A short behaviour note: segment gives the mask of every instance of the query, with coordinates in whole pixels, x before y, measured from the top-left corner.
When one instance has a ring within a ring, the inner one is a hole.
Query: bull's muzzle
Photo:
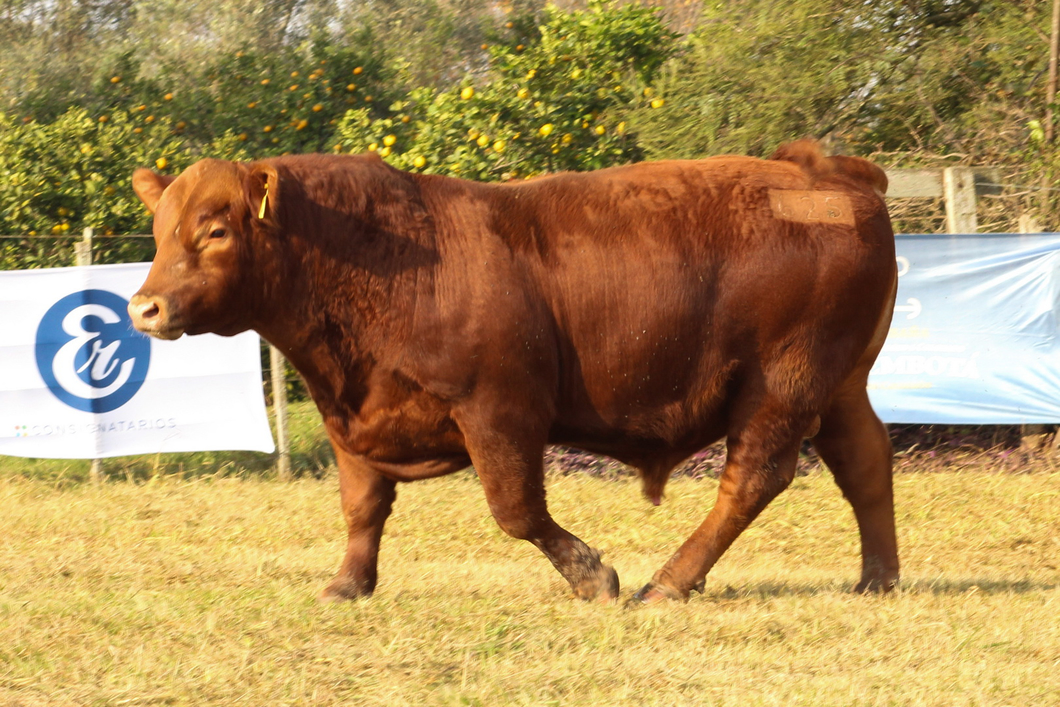
[[[184,332],[183,328],[172,326],[168,313],[168,307],[165,299],[159,296],[149,296],[137,294],[132,297],[128,306],[128,311],[134,327],[141,332],[162,339],[170,340],[179,338]]]

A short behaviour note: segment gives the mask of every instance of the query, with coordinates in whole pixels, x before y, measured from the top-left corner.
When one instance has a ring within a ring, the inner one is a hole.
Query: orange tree
[[[219,56],[215,61],[193,73],[183,66],[163,67],[155,79],[127,81],[119,73],[111,78],[112,106],[126,108],[135,122],[143,128],[158,120],[167,118],[174,133],[185,137],[193,143],[205,144],[231,133],[255,157],[294,152],[319,152],[330,148],[336,124],[349,108],[364,108],[369,116],[382,116],[393,99],[384,61],[359,47],[372,46],[367,33],[352,48],[325,41],[269,52],[248,48]]]
[[[124,109],[94,117],[76,107],[49,123],[15,122],[0,113],[0,235],[26,235],[25,240],[4,240],[0,256],[0,268],[69,264],[69,248],[64,248],[52,237],[78,235],[84,227],[92,227],[100,234],[145,232],[150,218],[131,190],[130,178],[135,167],[152,166],[164,172],[177,172],[201,155],[240,157],[239,143],[231,135],[194,149],[185,139],[175,135],[166,118],[144,126],[137,125]],[[104,261],[127,258],[150,244],[112,241],[97,252]]]
[[[247,159],[289,152],[321,151],[332,144],[336,121],[350,107],[369,106],[368,115],[384,115],[390,101],[382,81],[387,74],[380,60],[352,49],[323,42],[268,54],[244,50],[220,56],[197,77],[192,70],[166,66],[144,79],[139,62],[125,54],[99,80],[85,106],[72,107],[57,116],[44,114],[16,119],[0,112],[0,235],[26,238],[0,240],[0,268],[70,265],[69,237],[93,226],[98,234],[144,232],[150,218],[131,191],[130,178],[135,167],[149,166],[166,173],[177,173],[202,156]],[[95,252],[103,262],[151,255],[149,242],[101,241]]]
[[[481,179],[510,179],[560,170],[584,170],[641,159],[641,141],[627,129],[627,114],[663,102],[651,93],[653,79],[677,44],[654,10],[633,4],[619,6],[596,0],[584,11],[566,12],[550,7],[539,26],[532,18],[514,19],[489,48],[490,65],[478,76],[445,90],[421,88],[399,93],[384,61],[360,48],[373,46],[368,36],[354,48],[324,41],[267,53],[248,49],[222,55],[205,67],[156,67],[146,73],[132,54],[124,55],[100,76],[91,101],[62,113],[14,118],[0,114],[0,235],[26,235],[22,241],[3,240],[0,268],[69,264],[70,248],[56,248],[54,237],[75,235],[88,225],[101,234],[144,231],[149,219],[129,187],[134,168],[153,165],[162,172],[176,173],[201,156],[247,159],[289,152],[374,150],[400,168]],[[150,254],[140,245],[114,243],[99,253],[105,261]]]
[[[363,108],[350,110],[339,124],[335,151],[374,151],[399,168],[479,179],[509,179],[562,170],[585,170],[638,160],[642,155],[635,135],[630,133],[624,117],[632,107],[663,103],[652,95],[651,84],[658,70],[674,49],[676,36],[665,27],[656,10],[635,4],[620,5],[594,0],[585,11],[565,12],[551,6],[539,28],[528,22],[509,22],[511,31],[490,49],[490,68],[480,81],[469,81],[448,90],[418,89],[390,105],[390,114],[380,117]]]

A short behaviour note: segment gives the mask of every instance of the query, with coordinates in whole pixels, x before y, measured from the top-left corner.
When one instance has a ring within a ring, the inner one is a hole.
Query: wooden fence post
[[[77,266],[88,266],[92,264],[93,258],[93,240],[94,232],[91,227],[84,228],[82,240],[75,242],[75,262]],[[90,472],[90,481],[95,484],[100,484],[102,481],[102,468],[101,459],[91,459]]]
[[[1034,214],[1024,213],[1018,219],[1018,232],[1022,234],[1025,233],[1042,233],[1043,230],[1038,219]]]
[[[90,226],[84,229],[82,239],[74,243],[75,253],[75,264],[78,266],[88,266],[92,264],[93,260],[93,243],[94,231]]]
[[[951,167],[943,170],[943,187],[945,203],[947,232],[953,234],[973,234],[977,232],[976,198],[975,171],[969,167]]]
[[[284,356],[276,347],[269,344],[271,377],[271,383],[273,398],[273,410],[275,419],[277,439],[277,475],[279,480],[285,482],[290,481],[292,477],[291,469],[288,430],[287,399],[286,386],[286,362]]]

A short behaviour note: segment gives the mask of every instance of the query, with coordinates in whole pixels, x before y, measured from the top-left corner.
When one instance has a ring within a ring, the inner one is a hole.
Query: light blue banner
[[[895,238],[899,273],[897,301],[889,336],[869,378],[869,395],[875,409],[885,423],[992,424],[1060,423],[1060,350],[1058,312],[1060,305],[1060,234],[991,234],[987,235],[900,235]]]

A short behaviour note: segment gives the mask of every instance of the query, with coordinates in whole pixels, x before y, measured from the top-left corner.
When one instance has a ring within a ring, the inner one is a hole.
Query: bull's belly
[[[609,418],[591,406],[561,409],[549,430],[548,443],[565,445],[608,456],[635,466],[650,464],[656,459],[671,459],[689,456],[724,436],[726,428],[722,399],[710,406],[698,409],[688,402],[632,406],[619,413],[612,411]],[[361,419],[348,426],[332,426],[332,440],[384,475],[398,481],[410,481],[440,476],[458,471],[471,465],[463,436],[450,418],[440,419],[434,416],[410,415],[408,408],[383,415],[378,411],[369,420]]]
[[[727,430],[727,419],[724,413],[725,400],[719,399],[699,408],[687,401],[663,405],[632,407],[618,413],[605,413],[593,408],[572,410],[560,415],[550,431],[549,442],[570,446],[609,456],[631,464],[638,464],[657,456],[688,456],[724,437]]]

